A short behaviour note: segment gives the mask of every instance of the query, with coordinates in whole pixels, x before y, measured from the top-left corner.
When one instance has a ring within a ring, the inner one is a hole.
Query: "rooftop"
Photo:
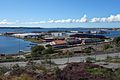
[[[65,44],[67,42],[64,40],[55,40],[50,43],[52,45],[58,45]]]

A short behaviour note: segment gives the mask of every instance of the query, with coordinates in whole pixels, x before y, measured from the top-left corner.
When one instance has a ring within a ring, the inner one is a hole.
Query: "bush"
[[[25,59],[20,59],[15,58],[11,59],[1,59],[0,62],[14,62],[21,61],[25,61]]]
[[[12,67],[12,71],[10,73],[11,76],[15,75],[18,76],[22,74],[23,72],[24,74],[25,69],[21,68],[18,64],[16,64]]]
[[[87,57],[86,60],[86,62],[91,62],[97,60],[95,58],[91,57]]]
[[[2,67],[0,67],[0,75],[1,75],[7,72],[8,71],[10,70],[6,67],[4,66]]]
[[[84,49],[83,48],[82,52],[87,53],[91,53],[94,49],[92,47],[88,47]]]
[[[24,75],[20,75],[18,78],[17,76],[12,79],[13,80],[34,80],[32,77],[26,74],[22,74]]]
[[[114,48],[109,44],[105,44],[107,45],[104,45],[103,50],[106,50],[110,48]]]
[[[53,47],[49,44],[47,44],[46,47]]]
[[[28,54],[24,55],[26,59],[28,59],[32,58],[31,54]]]
[[[116,70],[115,73],[115,74],[117,78],[117,80],[120,80],[120,68]]]
[[[119,37],[115,37],[113,40],[113,43],[118,47],[120,47],[120,35]]]
[[[49,54],[53,54],[54,52],[53,48],[51,47],[46,48],[48,49],[43,50],[43,55]]]
[[[35,46],[31,48],[31,56],[34,57],[40,57],[42,55],[42,51],[45,50],[44,46]]]

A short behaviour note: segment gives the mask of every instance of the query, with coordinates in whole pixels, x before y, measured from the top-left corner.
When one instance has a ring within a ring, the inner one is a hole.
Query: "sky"
[[[105,28],[105,27],[109,28],[120,27],[120,0],[0,0],[0,27],[33,27],[52,28],[73,28],[77,27],[90,28],[100,27]]]

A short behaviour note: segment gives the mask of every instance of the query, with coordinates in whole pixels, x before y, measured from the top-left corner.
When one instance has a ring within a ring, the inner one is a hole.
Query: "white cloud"
[[[90,22],[120,22],[120,14],[116,14],[118,15],[112,15],[108,17],[98,18],[92,18]]]
[[[85,14],[82,18],[78,19],[68,19],[56,20],[49,20],[48,23],[79,23],[88,22],[87,16]]]
[[[54,23],[54,20],[49,20],[48,23]]]
[[[111,15],[111,16],[107,18],[108,22],[113,22],[120,21],[120,14],[116,14],[118,15],[113,16],[115,15]]]
[[[91,22],[99,22],[100,20],[100,18],[93,18],[92,17]]]
[[[47,22],[45,21],[40,21],[36,22],[38,21],[34,22],[35,21],[31,22],[26,22],[21,24],[43,24]]]
[[[48,21],[44,21],[32,22],[28,22],[25,24],[39,24],[52,23],[80,23],[93,22],[93,23],[98,22],[120,22],[120,14],[116,14],[118,15],[112,15],[108,17],[100,17],[102,18],[98,17],[95,17],[91,19],[88,19],[86,15],[85,15],[79,19],[63,19],[53,20],[49,19]]]
[[[87,16],[85,14],[80,20],[80,22],[88,22]]]
[[[4,20],[0,21],[0,25],[4,25],[15,24],[17,22],[10,22],[6,20],[8,19],[2,19]]]
[[[98,22],[120,22],[120,14],[116,14],[118,15],[111,15],[108,17],[95,17],[91,19],[88,19],[86,15],[85,15],[82,17],[78,19],[60,19],[56,20],[52,19],[54,20],[48,19],[48,21],[34,21],[28,22],[30,21],[26,22],[21,22],[18,20],[17,20],[13,22],[9,21],[6,19],[4,19],[0,21],[0,25],[3,25],[1,26],[6,25],[11,25],[13,24],[18,25],[22,25],[20,24],[25,25],[33,25],[31,24],[35,25],[40,24],[55,23],[80,23],[93,22],[93,23]]]
[[[63,20],[49,20],[48,23],[72,23],[72,19],[65,19],[67,20],[61,19]]]

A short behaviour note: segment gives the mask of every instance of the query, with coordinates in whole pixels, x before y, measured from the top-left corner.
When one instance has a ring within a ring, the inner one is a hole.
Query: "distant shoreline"
[[[47,28],[39,27],[0,27],[0,29],[47,29]],[[120,28],[101,28],[103,27],[99,28],[88,28],[84,27],[86,28],[81,27],[77,27],[75,28],[87,29],[104,29],[115,30],[113,29],[117,30],[115,29],[120,29]],[[64,27],[57,27],[52,29],[68,29],[66,28],[75,29],[71,27],[62,28]],[[51,26],[50,28],[52,28]],[[49,29],[49,26],[48,28]]]
[[[0,27],[0,29],[42,29],[44,28],[38,27]]]

